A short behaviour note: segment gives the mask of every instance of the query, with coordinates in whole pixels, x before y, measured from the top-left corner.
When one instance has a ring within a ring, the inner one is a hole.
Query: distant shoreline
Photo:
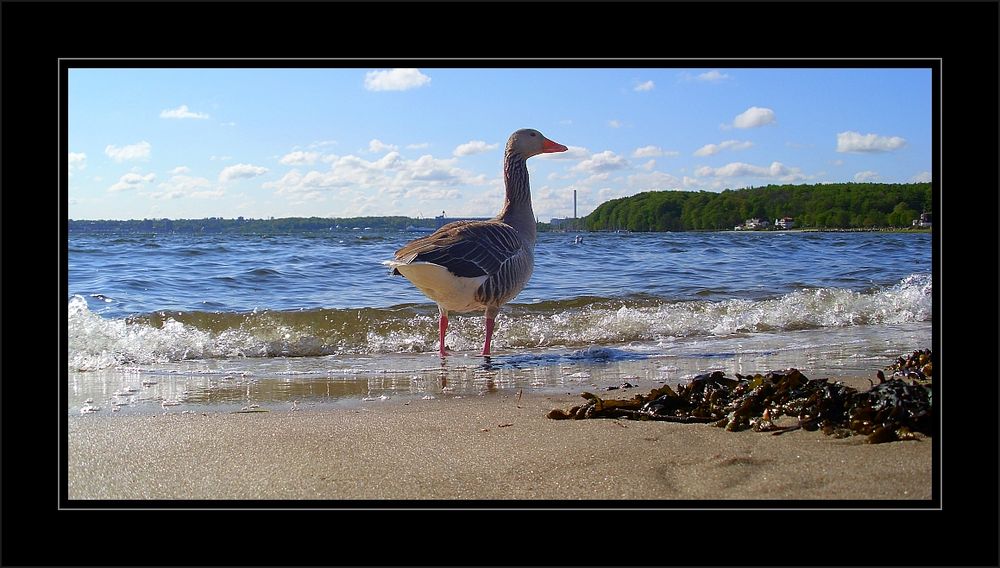
[[[276,234],[384,230],[424,232],[438,228],[434,219],[419,219],[404,217],[371,217],[346,219],[332,218],[228,219],[214,218],[198,219],[90,220],[67,220],[68,233],[81,234]],[[736,230],[730,229],[711,230],[695,229],[675,231],[608,230],[595,230],[552,227],[547,223],[539,223],[539,232],[574,233],[658,233],[667,232],[688,233],[743,232],[752,233],[849,232],[931,233],[932,228],[890,227],[841,227],[821,228],[807,227],[788,229]]]
[[[902,233],[932,233],[932,228],[919,228],[915,229],[911,228],[887,227],[877,227],[873,228],[809,228],[755,231],[730,231],[733,232],[771,232],[777,233],[792,232],[798,233],[805,232],[879,232]]]
[[[705,230],[667,231],[639,231],[623,230],[619,231],[609,230],[591,231],[583,229],[573,230],[554,229],[547,232],[568,233],[665,233],[669,232],[680,233],[803,233],[823,232],[844,233],[878,232],[887,233],[932,233],[932,228],[917,228],[878,227],[880,228],[807,228],[772,230]]]

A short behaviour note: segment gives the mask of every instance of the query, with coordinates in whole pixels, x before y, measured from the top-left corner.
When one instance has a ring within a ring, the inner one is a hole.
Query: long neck
[[[536,238],[536,223],[532,208],[528,172],[525,158],[520,153],[509,152],[505,154],[504,169],[504,178],[506,193],[505,203],[497,218],[516,229],[526,242],[533,244]]]

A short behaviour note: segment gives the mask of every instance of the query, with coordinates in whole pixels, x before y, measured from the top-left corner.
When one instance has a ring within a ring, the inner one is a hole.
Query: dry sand
[[[805,499],[832,500],[932,499],[932,439],[869,445],[859,436],[839,440],[817,432],[795,431],[778,436],[748,431],[735,433],[707,425],[601,419],[556,421],[545,418],[547,410],[580,404],[576,395],[515,397],[497,393],[457,400],[369,403],[359,408],[239,414],[218,413],[139,416],[85,416],[69,418],[69,499],[319,499],[552,500]]]

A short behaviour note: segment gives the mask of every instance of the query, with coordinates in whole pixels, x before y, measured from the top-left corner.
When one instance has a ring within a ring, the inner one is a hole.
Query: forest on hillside
[[[810,185],[775,185],[724,191],[720,193],[704,191],[653,191],[608,201],[600,205],[584,219],[584,227],[590,230],[670,231],[705,230],[731,230],[752,217],[772,221],[784,217],[794,217],[796,228],[848,228],[907,227],[923,212],[932,212],[932,192],[930,183],[887,184],[877,183],[835,183]]]

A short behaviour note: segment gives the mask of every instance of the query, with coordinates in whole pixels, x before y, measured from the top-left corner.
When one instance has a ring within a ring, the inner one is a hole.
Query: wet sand
[[[68,495],[71,500],[130,499],[515,500],[731,500],[926,500],[932,497],[932,439],[867,445],[860,436],[837,440],[817,432],[795,431],[778,436],[748,431],[735,433],[707,425],[599,419],[554,421],[544,417],[551,408],[566,409],[583,401],[575,394],[556,395],[489,393],[460,399],[373,402],[358,407],[242,414],[218,412],[183,414],[176,412],[144,416],[82,416],[69,418],[69,460]]]

